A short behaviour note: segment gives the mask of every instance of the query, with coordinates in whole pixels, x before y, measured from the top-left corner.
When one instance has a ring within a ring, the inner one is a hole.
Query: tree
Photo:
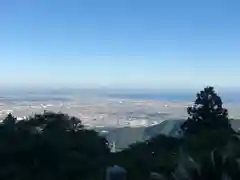
[[[193,106],[192,107],[188,107],[187,111],[189,115],[189,117],[187,120],[181,127],[182,132],[186,135],[189,134],[195,134],[202,130],[206,129],[211,130],[223,130],[232,131],[230,123],[228,117],[228,113],[227,109],[223,108],[223,104],[221,99],[214,90],[214,88],[212,87],[206,87],[206,88],[198,93],[197,92],[197,97]]]
[[[172,174],[174,180],[187,180],[185,179],[194,180],[238,180],[239,178],[240,173],[239,168],[239,164],[236,159],[232,158],[227,155],[217,151],[218,150],[214,150],[210,152],[209,152],[208,156],[200,161],[200,162],[187,154],[183,152],[181,152],[179,156],[178,165],[174,172]]]
[[[167,176],[169,176],[174,169],[176,165],[177,161],[177,155],[179,147],[182,144],[181,139],[170,137],[164,135],[160,135],[146,141],[133,144],[128,148],[120,152],[113,154],[111,161],[112,165],[116,164],[119,165],[127,170],[127,179],[136,179],[141,180],[148,179],[150,173],[153,172],[161,173]]]
[[[6,130],[13,131],[15,130],[16,119],[10,112],[4,120],[3,121],[3,125],[5,129],[6,127]]]
[[[34,179],[49,179],[53,180],[56,179],[60,180],[71,179],[94,179],[96,175],[99,178],[106,171],[104,171],[108,163],[106,163],[110,153],[106,139],[98,135],[97,131],[84,129],[84,127],[79,119],[61,113],[45,112],[42,114],[36,114],[35,116],[16,122],[14,117],[10,115],[0,124],[0,170],[0,179],[4,180],[13,179],[23,180]]]

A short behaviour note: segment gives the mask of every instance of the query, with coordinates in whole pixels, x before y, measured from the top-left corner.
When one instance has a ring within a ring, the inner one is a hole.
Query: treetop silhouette
[[[182,130],[184,134],[195,134],[201,130],[205,129],[212,130],[232,130],[231,127],[228,116],[228,111],[223,106],[222,100],[218,94],[215,91],[213,87],[206,87],[206,88],[198,93],[197,92],[196,98],[197,97],[192,107],[188,107],[187,110],[189,117],[185,123],[181,126],[181,130]]]

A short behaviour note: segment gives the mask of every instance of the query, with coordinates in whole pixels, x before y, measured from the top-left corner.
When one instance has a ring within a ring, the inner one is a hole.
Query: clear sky
[[[188,87],[201,87],[205,85],[212,85],[224,87],[239,87],[240,67],[240,0],[234,0],[100,0],[8,0],[0,2],[0,52],[1,72],[0,85],[31,85],[94,86],[104,85],[109,86],[172,88]]]

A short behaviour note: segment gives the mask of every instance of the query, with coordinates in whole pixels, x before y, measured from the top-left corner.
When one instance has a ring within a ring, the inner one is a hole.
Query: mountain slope
[[[115,142],[116,146],[116,149],[119,150],[127,148],[130,144],[132,144],[136,142],[144,141],[161,134],[168,136],[174,137],[178,137],[179,135],[178,133],[180,129],[180,126],[186,121],[184,120],[181,119],[177,120],[166,120],[156,125],[148,127],[130,127],[116,128],[108,130],[108,133],[103,134],[109,142],[110,143],[111,143]],[[231,120],[232,128],[236,131],[240,128],[240,120]]]
[[[115,142],[116,146],[116,149],[122,149],[126,148],[131,144],[132,144],[136,142],[144,141],[160,134],[163,134],[169,136],[173,136],[173,137],[177,136],[178,131],[180,126],[184,121],[185,120],[166,120],[157,125],[152,126],[148,127],[126,127],[109,130],[109,132],[105,134],[106,139],[111,143]]]

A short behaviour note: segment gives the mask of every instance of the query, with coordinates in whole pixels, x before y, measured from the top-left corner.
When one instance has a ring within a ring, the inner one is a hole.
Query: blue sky
[[[34,86],[39,85],[58,86],[110,86],[166,88],[182,88],[201,87],[207,85],[213,85],[221,87],[239,87],[240,65],[240,1],[234,0],[115,0],[11,0],[0,2],[0,53],[1,71],[0,85],[23,85]]]

